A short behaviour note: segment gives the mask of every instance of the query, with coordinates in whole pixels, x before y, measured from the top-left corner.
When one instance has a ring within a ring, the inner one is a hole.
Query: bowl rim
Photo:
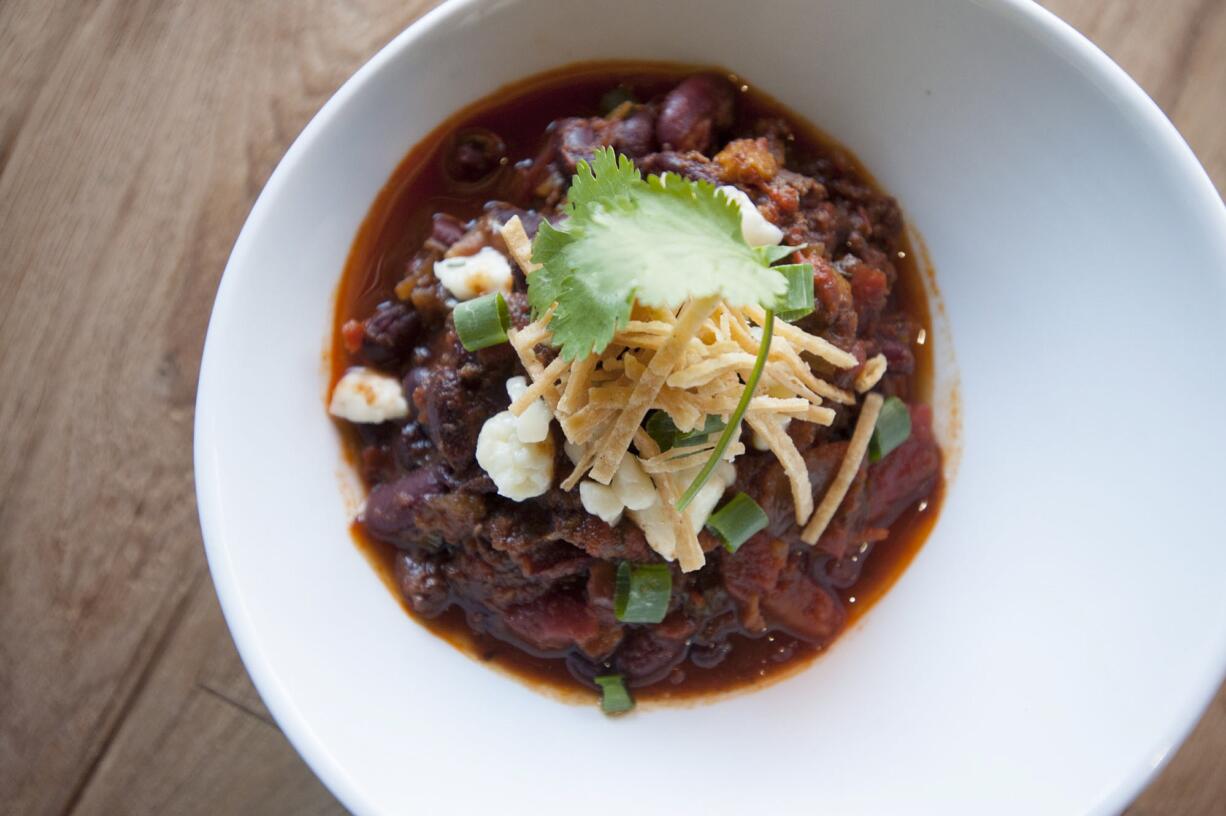
[[[406,49],[481,4],[484,0],[443,0],[394,37],[342,84],[306,125],[278,163],[255,202],[235,242],[218,286],[203,349],[195,408],[193,452],[197,505],[207,561],[224,617],[242,661],[261,698],[287,739],[325,786],[350,812],[376,813],[375,805],[317,734],[258,645],[247,602],[238,589],[230,553],[220,529],[221,500],[218,465],[214,456],[215,432],[209,420],[218,401],[216,349],[217,315],[230,309],[237,296],[237,278],[281,188],[294,173],[304,154],[366,82]],[[1167,171],[1189,192],[1210,219],[1215,217],[1226,235],[1226,205],[1194,153],[1162,110],[1121,67],[1076,29],[1033,0],[965,0],[1001,16],[1034,39],[1044,40],[1075,69],[1096,79],[1100,90],[1128,115],[1137,129],[1147,133],[1169,160]],[[1102,791],[1094,812],[1115,814],[1129,804],[1168,762],[1210,704],[1226,672],[1226,641],[1213,662],[1217,670],[1200,677],[1181,704],[1181,712],[1147,756],[1156,757],[1128,771],[1114,789]]]

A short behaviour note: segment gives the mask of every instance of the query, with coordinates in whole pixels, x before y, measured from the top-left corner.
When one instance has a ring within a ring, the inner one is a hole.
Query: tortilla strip
[[[581,403],[589,391],[591,379],[599,359],[596,354],[591,354],[573,363],[561,398],[556,409],[559,415],[571,415],[582,407]]]
[[[683,471],[692,470],[697,466],[703,464],[714,448],[714,444],[699,447],[673,449],[661,455],[639,460],[647,473],[675,473]],[[745,449],[742,443],[738,442],[728,446],[722,459],[728,461],[744,453]],[[676,455],[671,455],[675,451],[681,451]]]
[[[663,388],[656,398],[656,404],[671,417],[675,426],[682,432],[692,431],[703,421],[705,414],[693,404],[689,397],[680,392]]]
[[[811,407],[811,403],[802,398],[781,398],[766,396],[751,398],[748,407],[748,411],[764,413],[778,413],[791,415],[796,414],[804,414]]]
[[[568,441],[578,445],[583,445],[590,441],[596,433],[601,423],[607,420],[617,410],[613,407],[592,405],[590,403],[574,413],[560,418],[559,423]]]
[[[690,523],[687,515],[676,510],[675,503],[681,492],[672,476],[668,474],[655,474],[651,476],[659,494],[662,510],[671,521],[676,532],[676,557],[683,572],[690,572],[701,568],[705,563],[705,557],[697,536]],[[634,443],[641,457],[659,456],[660,450],[652,438],[641,428],[635,427]]]
[[[508,409],[514,416],[520,416],[536,399],[544,397],[548,391],[552,391],[554,396],[550,406],[555,412],[560,399],[557,394],[556,383],[570,364],[560,356],[552,361],[547,367],[542,370],[540,376],[533,376],[533,381],[517,399],[513,400]]]
[[[818,357],[838,368],[847,369],[857,365],[858,361],[853,355],[822,338],[808,333],[787,322],[776,320],[775,325],[775,333],[789,341],[793,345]],[[760,326],[765,320],[765,312],[759,305],[753,304],[743,308],[744,312]]]
[[[876,386],[887,371],[888,363],[887,359],[881,352],[867,360],[861,370],[856,376],[854,383],[855,390],[860,393],[866,393]]]
[[[864,458],[884,400],[879,393],[870,393],[865,399],[845,455],[828,490],[801,534],[802,540],[811,545],[817,542],[828,526],[854,480]]]
[[[601,440],[597,457],[590,476],[600,484],[608,484],[615,473],[645,415],[694,334],[714,308],[718,301],[717,296],[688,301],[682,309],[671,334],[663,347],[655,353],[636,385],[625,409],[617,419],[611,432]]]
[[[644,321],[638,320],[630,320],[615,336],[625,333],[634,334],[650,334],[665,337],[671,333],[673,327],[670,322],[659,320]]]
[[[803,525],[809,518],[813,511],[812,489],[805,462],[792,440],[776,417],[762,414],[747,415],[746,420],[752,429],[768,444],[769,448],[779,461],[790,483],[797,523]]]
[[[531,241],[527,235],[519,216],[515,215],[502,226],[499,231],[513,259],[527,277],[542,267],[532,261],[532,248]]]
[[[741,351],[708,358],[701,362],[673,372],[667,379],[667,384],[675,388],[683,389],[694,388],[705,384],[728,370],[743,369],[747,366],[751,371],[756,357]]]

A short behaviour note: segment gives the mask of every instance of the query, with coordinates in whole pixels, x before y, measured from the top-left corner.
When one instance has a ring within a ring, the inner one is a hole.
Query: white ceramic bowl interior
[[[256,204],[226,268],[210,326],[199,388],[196,446],[199,504],[211,569],[239,650],[265,701],[302,755],[347,806],[358,813],[545,812],[581,804],[587,814],[663,813],[687,806],[713,813],[1107,813],[1122,807],[1185,734],[1220,679],[1226,654],[1226,522],[1221,509],[1226,327],[1226,214],[1210,183],[1166,118],[1115,65],[1072,31],[1031,3],[981,0],[776,0],[770,3],[634,0],[452,2],[428,15],[383,50],[330,101],[293,145]],[[857,151],[927,240],[957,347],[963,427],[961,465],[934,535],[895,588],[823,660],[776,686],[709,705],[648,711],[615,721],[539,694],[468,659],[409,620],[349,539],[338,437],[324,413],[321,350],[327,340],[334,288],[356,229],[381,186],[410,147],[449,114],[508,82],[564,63],[597,58],[643,58],[726,65]]]

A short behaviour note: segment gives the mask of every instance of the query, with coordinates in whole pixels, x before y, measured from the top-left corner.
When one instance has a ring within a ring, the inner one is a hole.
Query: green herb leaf
[[[617,620],[626,623],[658,623],[663,620],[667,612],[671,596],[672,581],[670,568],[665,564],[633,565],[623,560],[619,565],[616,577],[616,587],[614,609]]]
[[[769,523],[769,517],[757,502],[745,493],[741,492],[711,515],[705,524],[724,541],[725,550],[733,554],[750,538],[758,532],[766,528]]]
[[[678,447],[698,446],[706,443],[711,434],[723,431],[727,424],[717,415],[706,415],[703,428],[684,432],[678,429],[670,416],[664,411],[658,410],[651,413],[643,427],[656,443],[662,452]]]
[[[566,220],[557,227],[542,222],[533,246],[533,260],[543,266],[529,277],[529,300],[536,315],[557,304],[550,328],[565,360],[573,360],[604,349],[619,327],[626,325],[634,300],[648,306],[675,309],[691,298],[718,296],[735,306],[758,304],[773,310],[787,290],[787,279],[769,265],[793,248],[748,246],[741,233],[739,207],[708,183],[691,181],[671,173],[644,179],[629,159],[603,147],[590,163],[580,162],[569,193]]]
[[[631,710],[634,706],[634,701],[625,686],[623,678],[620,674],[596,676],[593,681],[601,688],[602,694],[601,707],[603,712],[607,714],[617,714]]]
[[[788,286],[785,295],[781,298],[777,311],[777,318],[790,322],[803,318],[814,311],[814,271],[812,265],[806,263],[777,266],[773,268],[785,276]]]
[[[889,397],[883,404],[879,413],[869,445],[869,462],[876,462],[888,455],[909,437],[911,430],[910,412],[906,404],[897,397]]]

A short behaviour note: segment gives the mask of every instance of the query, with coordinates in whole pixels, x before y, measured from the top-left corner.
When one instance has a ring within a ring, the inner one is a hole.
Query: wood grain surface
[[[423,0],[0,0],[0,812],[7,814],[319,814],[344,812],[295,754],[266,712],[239,662],[207,574],[194,505],[191,453],[193,402],[206,321],[225,260],[254,199],[289,143],[342,81],[432,3]],[[1226,0],[1052,0],[1047,4],[1119,61],[1173,118],[1222,191],[1226,185]],[[1130,813],[1201,815],[1226,813],[1226,694],[1220,694],[1192,736]]]

